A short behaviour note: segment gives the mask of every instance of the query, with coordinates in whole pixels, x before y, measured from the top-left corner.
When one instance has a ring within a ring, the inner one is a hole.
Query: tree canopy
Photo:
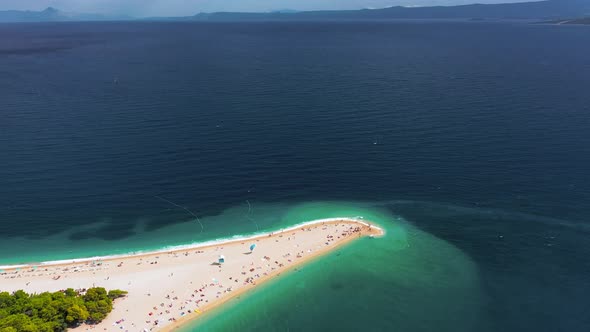
[[[64,291],[52,292],[46,292],[39,294],[28,294],[22,290],[17,291],[11,294],[7,292],[0,292],[0,332],[45,332],[64,331],[69,327],[75,326],[85,322],[92,324],[102,321],[111,311],[113,307],[113,300],[126,295],[127,291],[117,290],[112,290],[108,292],[102,287],[95,287],[82,292],[78,292],[70,288]]]

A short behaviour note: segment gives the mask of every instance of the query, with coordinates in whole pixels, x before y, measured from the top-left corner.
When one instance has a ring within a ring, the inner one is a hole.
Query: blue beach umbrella
[[[253,251],[256,246],[256,244],[252,244],[250,247],[250,251]]]

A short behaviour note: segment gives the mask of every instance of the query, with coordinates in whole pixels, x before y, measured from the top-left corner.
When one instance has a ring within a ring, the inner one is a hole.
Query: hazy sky
[[[472,3],[481,3],[522,2],[527,0],[0,0],[0,10],[14,9],[21,10],[40,10],[50,6],[66,11],[112,14],[123,14],[135,16],[184,16],[191,15],[201,12],[224,11],[265,11],[285,9],[307,10],[324,9],[353,9],[386,7],[396,5],[413,6],[436,5],[446,5]]]

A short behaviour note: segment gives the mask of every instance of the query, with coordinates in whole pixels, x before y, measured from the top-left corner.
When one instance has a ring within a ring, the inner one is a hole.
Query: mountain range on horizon
[[[359,20],[416,19],[507,19],[540,20],[581,19],[581,22],[586,22],[583,18],[590,17],[590,0],[546,0],[542,1],[496,4],[475,4],[451,6],[411,7],[396,6],[379,9],[306,11],[282,10],[278,11],[254,13],[238,12],[225,12],[199,13],[193,16],[179,17],[162,17],[136,18],[125,16],[112,16],[100,14],[69,13],[50,7],[42,11],[20,11],[14,10],[0,11],[0,22],[53,22],[76,21],[118,21],[141,20],[166,21],[246,21],[269,20]]]
[[[134,18],[127,16],[118,16],[90,13],[75,13],[65,12],[52,7],[49,7],[41,11],[28,11],[14,10],[0,11],[0,22],[5,23],[30,22],[54,22],[77,21],[98,21],[121,20],[133,20]]]

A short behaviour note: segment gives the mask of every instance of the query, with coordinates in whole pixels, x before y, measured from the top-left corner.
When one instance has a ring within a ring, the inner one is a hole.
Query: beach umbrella
[[[250,247],[250,251],[253,251],[256,246],[256,244],[252,244]]]

